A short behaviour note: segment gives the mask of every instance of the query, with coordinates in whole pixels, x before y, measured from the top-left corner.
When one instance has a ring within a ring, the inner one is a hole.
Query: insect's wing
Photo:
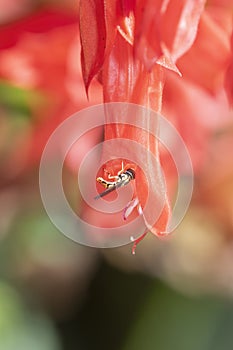
[[[98,199],[105,196],[106,195],[110,193],[116,189],[116,188],[120,186],[113,185],[113,186],[107,189],[95,197],[93,198],[97,200]]]

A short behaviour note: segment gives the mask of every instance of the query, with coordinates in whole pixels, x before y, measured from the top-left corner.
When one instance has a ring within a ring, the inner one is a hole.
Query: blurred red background
[[[230,1],[208,1],[194,45],[177,63],[183,77],[167,71],[163,99],[162,114],[172,121],[183,138],[190,152],[194,168],[195,184],[191,206],[182,223],[168,241],[161,241],[149,235],[138,247],[136,256],[132,256],[129,247],[100,250],[81,246],[67,239],[52,225],[43,208],[39,194],[38,173],[40,157],[46,142],[53,131],[62,121],[77,111],[102,102],[102,86],[97,80],[93,81],[87,98],[81,72],[78,15],[78,2],[70,1],[1,0],[0,29],[0,272],[0,349],[55,349],[159,349],[231,349],[233,345],[232,329],[233,315],[233,166],[231,151],[233,147],[233,132],[232,111],[229,106],[232,96],[232,49],[230,45],[233,7]],[[81,201],[74,174],[74,168],[78,166],[84,154],[102,139],[102,130],[97,130],[79,142],[78,151],[70,154],[64,172],[64,186],[73,206],[79,210]],[[173,187],[177,179],[168,156],[161,149],[161,160],[169,184]]]

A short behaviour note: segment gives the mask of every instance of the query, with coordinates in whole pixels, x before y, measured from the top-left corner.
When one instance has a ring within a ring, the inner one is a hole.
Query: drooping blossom
[[[205,0],[192,1],[188,0],[178,1],[173,0],[167,1],[160,0],[156,1],[149,0],[145,1],[120,1],[82,0],[80,4],[80,28],[82,48],[82,58],[83,77],[87,92],[92,80],[96,75],[103,86],[104,102],[127,102],[139,104],[160,113],[162,106],[162,98],[165,72],[171,70],[179,74],[179,70],[176,65],[177,60],[190,49],[196,37],[200,17],[204,9]],[[131,212],[134,206],[138,206],[139,214],[143,211],[148,190],[153,192],[155,204],[164,199],[164,206],[160,216],[154,225],[150,230],[157,236],[165,232],[170,215],[170,208],[166,193],[157,188],[147,188],[147,183],[145,177],[135,164],[125,164],[132,168],[136,173],[134,197],[132,201],[132,207],[126,206],[126,211]],[[138,142],[152,152],[159,161],[159,154],[158,141],[143,132],[138,131],[136,127],[122,126],[117,125],[118,116],[113,113],[106,113],[105,140],[116,138],[127,138]],[[107,162],[104,166],[102,176],[106,178],[106,174],[115,175],[121,170],[121,159]],[[159,170],[148,161],[144,166],[147,178],[153,178]],[[110,152],[105,150],[103,145],[103,153]],[[147,220],[145,216],[145,223],[147,226]]]

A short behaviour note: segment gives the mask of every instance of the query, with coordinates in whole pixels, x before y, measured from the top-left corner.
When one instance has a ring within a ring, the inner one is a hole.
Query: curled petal
[[[182,0],[178,1],[174,0],[170,0],[163,16],[162,23],[162,40],[165,44],[169,50],[174,61],[174,62],[186,52],[190,49],[196,37],[198,24],[199,24],[200,17],[203,11],[206,0]]]
[[[197,37],[195,42],[192,47],[178,62],[180,68],[184,77],[214,94],[216,92],[223,86],[224,77],[229,63],[230,55],[229,34],[218,25],[206,11],[201,18]],[[191,65],[194,69],[189,69]]]
[[[139,203],[139,202],[138,198],[136,198],[134,199],[128,203],[124,210],[123,215],[124,220],[126,220],[132,212],[134,209]]]
[[[135,40],[135,50],[137,57],[139,57],[145,65],[145,66],[149,71],[157,62],[166,68],[179,72],[175,66],[176,60],[189,50],[193,43],[196,37],[198,25],[206,0],[199,0],[195,1],[191,0],[182,0],[178,1],[174,0],[159,0],[155,2],[154,0],[149,0],[145,1],[138,1],[135,12],[136,21]]]
[[[168,69],[169,70],[173,71],[179,75],[182,76],[181,72],[179,70],[168,52],[167,53],[163,55],[157,60],[157,64],[161,65],[163,67]]]
[[[132,242],[134,242],[132,249],[132,254],[135,255],[136,253],[136,248],[138,244],[138,242],[139,244],[141,240],[146,236],[147,232],[144,233],[144,234],[137,239],[135,240],[132,236],[131,238]]]
[[[134,37],[134,31],[135,19],[134,15],[135,7],[135,1],[133,0],[130,0],[126,1],[119,1],[118,8],[118,23],[117,28],[119,32],[122,36],[129,44],[133,45]]]

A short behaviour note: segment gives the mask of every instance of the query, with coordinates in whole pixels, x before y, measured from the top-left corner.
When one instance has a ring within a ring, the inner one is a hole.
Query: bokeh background
[[[39,194],[38,171],[41,153],[48,137],[60,122],[76,111],[102,101],[101,85],[95,80],[91,85],[89,101],[86,96],[81,74],[78,22],[78,2],[70,0],[0,0],[0,346],[0,350],[87,350],[92,349],[131,350],[193,350],[229,350],[233,348],[233,131],[232,114],[217,69],[226,70],[219,57],[211,56],[202,48],[210,63],[215,62],[217,81],[213,90],[207,83],[199,84],[207,67],[202,67],[203,57],[196,51],[183,59],[189,62],[192,68],[194,63],[203,68],[201,79],[184,70],[184,78],[175,77],[175,73],[168,73],[164,94],[164,115],[174,122],[189,147],[195,170],[195,185],[192,203],[182,223],[169,240],[161,241],[149,235],[139,244],[135,257],[130,252],[130,246],[114,249],[99,250],[78,245],[65,237],[52,225],[43,208]],[[76,151],[70,155],[64,170],[64,186],[71,202],[79,211],[81,202],[73,170],[80,162],[84,154],[102,137],[102,130],[98,130],[81,141]],[[229,2],[208,1],[216,26],[224,23],[225,36],[229,39],[232,26]],[[176,182],[171,171],[169,183]],[[230,51],[230,40],[225,49]],[[161,161],[166,165],[166,157]]]

